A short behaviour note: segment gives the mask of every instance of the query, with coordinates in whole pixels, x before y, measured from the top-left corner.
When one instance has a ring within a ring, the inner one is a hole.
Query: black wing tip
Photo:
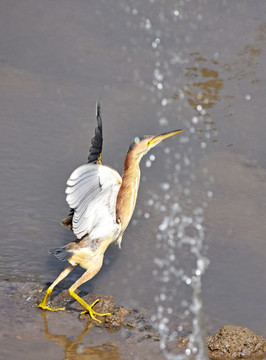
[[[95,129],[95,133],[91,141],[91,145],[89,150],[88,163],[92,163],[97,164],[95,163],[101,164],[101,157],[103,141],[102,131],[102,127],[101,108],[100,101],[96,101],[96,115],[97,125]]]
[[[100,101],[97,101],[96,104],[96,116],[98,127],[102,132],[102,120],[101,109],[101,105]]]
[[[99,99],[96,103],[96,116],[101,115],[101,103]]]

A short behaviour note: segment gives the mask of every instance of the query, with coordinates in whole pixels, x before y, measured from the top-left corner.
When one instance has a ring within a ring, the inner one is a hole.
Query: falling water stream
[[[180,359],[193,355],[197,359],[207,359],[205,340],[205,334],[204,316],[202,308],[202,278],[209,264],[209,260],[206,255],[204,220],[204,212],[213,194],[211,190],[213,181],[213,177],[208,173],[208,168],[202,169],[203,177],[199,180],[193,170],[195,163],[191,142],[199,141],[199,137],[196,130],[199,126],[205,126],[205,139],[200,142],[199,151],[204,151],[207,144],[206,140],[212,140],[213,135],[210,131],[212,122],[211,115],[205,111],[211,101],[211,94],[206,94],[199,88],[193,89],[195,99],[193,116],[184,118],[184,110],[187,106],[189,91],[188,86],[182,87],[182,81],[178,72],[179,68],[185,64],[190,64],[191,68],[197,66],[197,62],[193,62],[179,47],[180,39],[176,28],[177,22],[182,22],[183,18],[184,1],[180,0],[172,4],[166,1],[151,1],[144,7],[134,1],[130,5],[122,4],[128,18],[128,26],[133,29],[139,26],[142,30],[147,46],[151,48],[154,60],[152,69],[148,70],[153,76],[147,81],[137,68],[135,72],[135,80],[139,86],[149,89],[152,94],[152,103],[157,109],[157,120],[162,130],[169,128],[170,118],[176,119],[177,126],[185,129],[179,138],[180,152],[174,151],[165,145],[164,151],[167,156],[165,170],[167,174],[165,182],[161,183],[161,194],[151,192],[148,204],[159,213],[162,220],[156,232],[156,246],[160,251],[160,256],[154,258],[154,266],[153,275],[158,283],[158,292],[154,299],[157,305],[157,312],[153,315],[152,320],[160,335],[160,345],[167,359]],[[182,323],[190,323],[192,330],[187,348],[183,355],[175,355],[170,352],[171,344],[185,332]],[[203,181],[205,189],[198,202],[193,200],[193,190],[198,181]],[[152,167],[155,157],[152,153],[146,161],[146,167]],[[179,326],[173,313],[179,314]],[[187,34],[186,41],[189,45],[191,35]],[[199,22],[203,15],[199,13],[196,18]],[[196,21],[192,33],[197,30]],[[218,133],[214,131],[216,138]]]

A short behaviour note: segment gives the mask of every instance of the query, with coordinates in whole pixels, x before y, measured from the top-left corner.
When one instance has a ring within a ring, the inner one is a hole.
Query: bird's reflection
[[[95,346],[86,346],[83,342],[83,337],[92,329],[92,324],[87,327],[77,336],[75,341],[70,340],[66,335],[61,335],[50,333],[48,328],[48,324],[45,311],[42,311],[42,315],[43,321],[44,331],[46,339],[53,341],[58,345],[64,348],[64,360],[121,360],[119,352],[119,348],[115,345],[110,343],[106,343],[101,345]]]

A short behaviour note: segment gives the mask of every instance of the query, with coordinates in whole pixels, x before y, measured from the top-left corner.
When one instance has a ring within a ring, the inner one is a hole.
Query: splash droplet
[[[168,122],[167,118],[163,117],[159,119],[159,124],[162,126],[168,126],[169,122]]]
[[[197,111],[201,112],[200,111],[202,110],[202,106],[201,105],[197,105]]]
[[[161,184],[161,189],[165,191],[169,190],[170,186],[170,184],[165,182]]]
[[[168,103],[168,101],[165,97],[163,100],[162,98],[161,104],[162,106],[166,106]]]
[[[150,160],[148,159],[147,159],[145,164],[147,168],[148,166],[148,168],[151,167],[151,163],[152,164]]]
[[[145,22],[145,29],[147,30],[151,29],[151,24],[150,19],[147,18]]]

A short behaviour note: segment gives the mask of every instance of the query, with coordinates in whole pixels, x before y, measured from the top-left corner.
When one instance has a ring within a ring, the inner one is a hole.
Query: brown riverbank
[[[26,359],[33,359],[37,356],[41,359],[47,358],[47,353],[53,352],[53,359],[56,353],[64,353],[64,359],[125,359],[163,359],[163,354],[160,349],[159,336],[154,329],[150,320],[150,314],[141,309],[127,309],[122,306],[116,306],[112,296],[105,296],[80,293],[87,302],[91,304],[98,296],[100,300],[95,306],[95,310],[99,312],[109,312],[113,314],[102,319],[102,324],[92,321],[88,315],[79,315],[81,309],[80,304],[72,300],[67,291],[59,287],[54,293],[51,299],[51,305],[55,307],[67,307],[65,312],[49,312],[38,309],[36,305],[44,295],[46,286],[41,287],[35,283],[11,283],[4,280],[1,284],[1,308],[5,310],[1,319],[1,332],[0,341],[2,353],[6,358],[11,356],[14,350],[25,356],[29,348],[31,350]],[[207,337],[206,344],[210,359],[246,358],[261,359],[266,356],[266,343],[263,337],[257,335],[248,328],[227,325],[215,334]],[[168,349],[172,353],[183,353],[188,345],[189,327],[186,329],[182,337],[178,338],[175,345]]]

